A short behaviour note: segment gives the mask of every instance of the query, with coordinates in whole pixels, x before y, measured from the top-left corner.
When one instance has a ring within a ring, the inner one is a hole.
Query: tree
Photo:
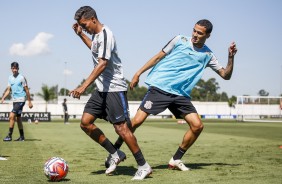
[[[228,105],[230,108],[230,116],[231,114],[231,108],[235,108],[235,104],[237,101],[237,97],[233,96],[232,97],[228,99]]]
[[[194,89],[192,89],[191,93],[191,97],[193,100],[206,101],[216,101],[220,100],[221,96],[221,94],[218,94],[217,91],[220,88],[215,78],[211,78],[206,81],[206,82],[202,79],[200,79],[198,83],[196,85]]]
[[[47,106],[48,102],[57,98],[57,91],[58,87],[57,85],[49,88],[46,84],[42,84],[44,85],[41,87],[42,92],[41,93],[37,93],[37,95],[43,98],[46,103],[45,112],[47,112]]]
[[[226,92],[222,92],[220,95],[220,101],[229,101],[229,100],[228,96]]]
[[[65,88],[61,88],[59,91],[59,95],[62,96],[68,95],[70,91],[69,90]]]
[[[147,91],[147,88],[143,86],[141,87],[140,88],[138,84],[133,90],[128,89],[127,96],[128,101],[141,101],[145,95]],[[130,83],[127,79],[126,82],[128,85],[128,87]]]
[[[259,96],[268,96],[270,94],[268,92],[263,89],[261,89],[258,93]]]

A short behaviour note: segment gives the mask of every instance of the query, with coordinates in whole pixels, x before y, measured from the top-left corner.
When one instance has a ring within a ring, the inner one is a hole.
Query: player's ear
[[[206,38],[209,38],[210,37],[210,33],[207,33]]]
[[[95,25],[97,20],[94,18],[94,17],[92,17],[92,21]]]

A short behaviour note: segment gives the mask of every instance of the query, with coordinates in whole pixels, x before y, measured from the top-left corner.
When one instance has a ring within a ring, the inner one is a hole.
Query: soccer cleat
[[[125,153],[119,150],[117,150],[117,152],[122,161],[123,161],[127,158],[126,157]],[[108,168],[109,168],[110,164],[110,161],[112,157],[111,158],[111,154],[109,154],[107,158],[105,160],[105,167]]]
[[[142,180],[149,176],[151,173],[152,175],[152,169],[147,162],[144,166],[138,166],[138,169],[136,173],[135,172],[135,176],[130,180]]]
[[[6,158],[2,157],[0,157],[0,160],[8,160]]]
[[[9,136],[7,136],[2,140],[5,141],[12,141],[12,137],[8,135]]]
[[[106,175],[110,175],[115,171],[117,166],[120,162],[125,160],[126,158],[126,157],[125,153],[119,150],[117,150],[118,154],[119,157],[114,157],[116,158],[111,157],[109,162],[109,166],[105,172]]]
[[[175,160],[172,158],[171,158],[168,165],[169,169],[178,169],[182,171],[187,171],[191,170],[190,168],[186,167],[182,161],[180,160]]]
[[[17,139],[13,141],[24,141],[26,139],[22,136],[21,136]]]

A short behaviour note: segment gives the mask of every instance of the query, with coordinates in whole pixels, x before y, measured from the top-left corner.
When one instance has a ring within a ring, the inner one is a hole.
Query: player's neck
[[[19,73],[15,73],[12,75],[16,78],[17,77]]]
[[[98,22],[95,30],[94,31],[96,34],[101,32],[103,28],[103,24],[102,24],[99,22]]]

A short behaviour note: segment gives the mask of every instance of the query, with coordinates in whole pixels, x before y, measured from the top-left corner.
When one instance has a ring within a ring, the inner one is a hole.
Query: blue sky
[[[0,10],[1,31],[0,38],[0,89],[1,95],[7,86],[8,77],[11,73],[9,64],[13,61],[18,61],[20,65],[20,71],[27,79],[32,94],[40,91],[43,83],[51,86],[59,84],[59,88],[65,87],[73,90],[85,78],[89,75],[93,68],[90,51],[73,32],[72,27],[74,14],[79,7],[86,5],[92,6],[96,10],[99,20],[113,31],[117,41],[118,50],[124,66],[125,77],[130,80],[138,69],[154,55],[159,52],[168,41],[178,34],[191,35],[195,23],[200,19],[208,19],[215,25],[211,36],[206,43],[216,55],[223,66],[227,65],[227,51],[229,44],[233,41],[237,42],[238,52],[235,58],[235,63],[233,75],[230,81],[225,81],[210,69],[206,69],[203,79],[206,80],[212,77],[216,78],[220,88],[219,92],[225,92],[229,95],[257,95],[259,90],[264,89],[272,96],[281,95],[282,67],[281,49],[282,37],[282,24],[281,15],[282,0],[239,0],[235,1],[213,0],[203,0],[199,1],[191,0],[176,0],[172,1],[154,0],[144,0],[140,1],[126,0],[119,1],[109,0],[70,0],[66,1],[54,0],[47,0],[43,1],[33,0],[20,1],[16,0],[1,1]],[[147,72],[141,76],[140,85],[145,85],[144,82]]]

